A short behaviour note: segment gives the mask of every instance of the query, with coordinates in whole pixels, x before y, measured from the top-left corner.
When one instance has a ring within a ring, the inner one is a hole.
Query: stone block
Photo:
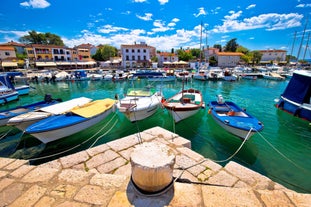
[[[59,159],[64,169],[65,168],[69,168],[73,166],[81,163],[84,162],[89,159],[89,156],[86,151],[81,151],[81,152],[66,156]]]
[[[10,206],[11,207],[20,207],[22,203],[22,206],[24,207],[30,207],[34,206],[34,205],[37,201],[41,199],[47,190],[46,188],[41,187],[37,185],[35,185],[33,186],[25,192],[13,202]]]
[[[35,168],[29,172],[22,178],[22,182],[33,183],[38,182],[42,182],[51,180],[59,171],[60,170],[49,168]]]

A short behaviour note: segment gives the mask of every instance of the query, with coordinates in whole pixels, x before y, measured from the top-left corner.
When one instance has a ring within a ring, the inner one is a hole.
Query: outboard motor
[[[219,104],[223,104],[225,102],[222,96],[223,95],[217,95],[217,103]]]
[[[44,101],[48,103],[52,101],[53,100],[51,95],[50,94],[46,94],[44,98]]]

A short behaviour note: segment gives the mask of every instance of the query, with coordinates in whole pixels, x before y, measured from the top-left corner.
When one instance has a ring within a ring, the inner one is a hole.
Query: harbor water
[[[225,131],[214,121],[208,111],[208,102],[216,99],[216,95],[221,94],[226,100],[235,102],[261,121],[264,125],[264,130],[254,135],[231,160],[241,164],[272,179],[272,180],[298,192],[311,193],[311,143],[311,127],[310,123],[288,114],[275,108],[274,102],[284,90],[288,81],[276,81],[263,79],[251,80],[243,79],[235,82],[214,81],[192,81],[184,84],[184,88],[193,88],[201,90],[206,107],[193,116],[175,125],[172,118],[165,109],[159,109],[156,114],[142,121],[131,123],[124,115],[117,111],[96,125],[90,128],[73,135],[47,144],[43,144],[35,138],[22,132],[15,128],[6,126],[0,128],[0,156],[30,160],[32,164],[39,164],[98,145],[157,126],[164,128],[190,140],[194,151],[224,166],[229,161],[221,162],[235,153],[243,142],[239,139]],[[44,94],[51,94],[53,98],[61,98],[65,101],[74,98],[83,96],[94,99],[115,98],[117,93],[119,98],[123,98],[127,88],[136,87],[153,86],[163,93],[164,97],[168,98],[182,89],[182,82],[178,81],[172,82],[149,82],[144,79],[139,80],[117,82],[107,81],[84,81],[30,84],[32,89],[29,95],[22,96],[18,101],[1,106],[0,110],[6,109],[43,100]]]

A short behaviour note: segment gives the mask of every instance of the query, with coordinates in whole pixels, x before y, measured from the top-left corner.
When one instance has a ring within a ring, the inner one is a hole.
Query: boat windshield
[[[130,88],[129,90],[128,88],[127,95],[128,96],[134,96],[136,97],[141,96],[139,97],[146,96],[152,96],[150,95],[154,94],[154,90],[146,88],[140,89]]]

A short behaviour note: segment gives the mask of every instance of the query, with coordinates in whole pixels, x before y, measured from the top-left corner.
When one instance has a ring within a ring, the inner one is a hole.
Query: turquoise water
[[[274,101],[284,90],[288,82],[279,82],[262,79],[254,80],[241,80],[237,82],[205,82],[195,81],[185,84],[185,88],[193,87],[202,91],[203,96],[207,107],[210,100],[214,100],[217,94],[222,94],[225,100],[232,100],[262,121],[265,127],[261,134],[256,134],[249,140],[232,160],[269,177],[273,180],[299,192],[311,192],[311,136],[311,127],[307,121],[301,120],[275,108]],[[140,122],[132,123],[127,120],[124,115],[118,112],[114,113],[98,124],[79,133],[45,145],[29,135],[25,135],[15,128],[5,127],[0,128],[0,156],[7,157],[30,159],[33,164],[38,164],[55,159],[62,156],[86,149],[93,145],[98,145],[156,126],[172,131],[190,140],[192,144],[192,149],[206,157],[216,161],[224,160],[231,156],[243,142],[220,128],[208,113],[208,108],[206,107],[194,116],[174,125],[172,119],[166,110],[161,109],[153,116]],[[21,97],[19,101],[0,107],[1,110],[15,106],[40,101],[47,92],[55,98],[61,98],[65,100],[82,96],[97,99],[109,97],[114,98],[117,93],[121,99],[128,87],[142,87],[149,83],[145,79],[132,82],[118,82],[90,81],[30,84],[33,89],[29,95]],[[150,83],[163,93],[167,99],[182,88],[182,82],[172,83]],[[103,130],[96,136],[92,137],[98,130]],[[221,161],[221,166],[227,163]]]

